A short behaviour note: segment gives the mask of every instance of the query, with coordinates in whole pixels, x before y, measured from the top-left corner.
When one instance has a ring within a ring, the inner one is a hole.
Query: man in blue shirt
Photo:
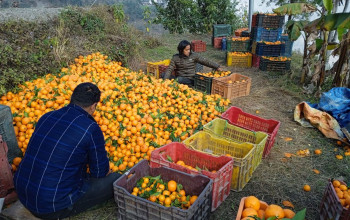
[[[41,117],[38,122],[30,140],[24,157],[14,178],[14,184],[20,200],[24,206],[28,209],[37,217],[45,219],[58,219],[65,218],[83,211],[95,205],[103,202],[113,197],[113,182],[120,177],[120,174],[114,173],[109,173],[109,163],[105,146],[104,136],[99,126],[92,116],[100,99],[101,93],[97,86],[91,83],[81,83],[75,89],[72,94],[70,104],[56,111],[49,112]],[[86,174],[88,165],[90,173]]]

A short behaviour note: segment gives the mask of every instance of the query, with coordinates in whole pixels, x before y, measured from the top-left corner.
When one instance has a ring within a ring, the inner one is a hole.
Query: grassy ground
[[[251,92],[249,96],[232,99],[232,105],[242,108],[246,112],[253,114],[259,111],[258,116],[265,118],[273,118],[280,121],[281,125],[274,145],[269,156],[263,160],[244,189],[239,192],[231,191],[229,196],[216,211],[211,214],[210,219],[235,219],[241,198],[245,196],[254,195],[266,202],[282,205],[282,201],[287,200],[295,205],[295,211],[307,208],[307,220],[317,219],[320,205],[327,180],[331,178],[338,178],[350,182],[350,159],[346,156],[344,160],[336,160],[335,155],[344,153],[342,147],[336,145],[335,141],[326,138],[315,128],[305,128],[296,123],[293,119],[294,107],[302,101],[315,101],[315,98],[304,95],[298,83],[298,69],[301,63],[301,55],[293,55],[292,65],[294,69],[293,79],[289,74],[262,72],[255,68],[234,68],[225,66],[225,53],[210,46],[210,36],[204,35],[165,35],[160,36],[161,46],[146,50],[145,61],[139,68],[145,69],[145,62],[150,61],[157,61],[170,58],[175,53],[178,42],[183,39],[191,40],[200,39],[207,42],[207,51],[201,54],[205,57],[221,64],[225,69],[246,75],[252,78]],[[110,201],[102,205],[70,219],[114,219],[117,211],[114,201]],[[284,153],[295,153],[301,149],[309,149],[311,153],[309,157],[297,157],[285,158]],[[311,186],[311,192],[303,191],[304,183]],[[313,153],[315,149],[321,149],[323,153],[319,156]],[[313,169],[319,170],[321,174],[314,174]],[[285,141],[284,137],[291,137],[292,141]],[[203,71],[211,71],[208,67]]]

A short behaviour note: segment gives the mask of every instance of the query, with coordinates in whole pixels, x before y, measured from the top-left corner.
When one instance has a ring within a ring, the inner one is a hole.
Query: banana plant
[[[280,15],[299,15],[305,13],[320,12],[321,16],[313,21],[310,22],[306,21],[297,21],[291,20],[287,22],[286,27],[288,31],[289,37],[291,40],[295,40],[299,38],[302,32],[304,32],[304,54],[303,69],[301,79],[301,83],[305,83],[305,77],[310,71],[311,58],[315,56],[318,52],[320,54],[319,61],[318,61],[313,75],[311,81],[317,85],[319,90],[324,81],[325,75],[325,67],[327,60],[327,50],[332,50],[338,48],[340,44],[334,43],[328,43],[329,32],[333,30],[337,30],[339,41],[340,41],[345,33],[347,33],[350,28],[350,13],[336,13],[332,14],[333,4],[333,0],[321,0],[318,5],[323,7],[326,13],[322,13],[315,5],[307,3],[297,3],[287,4],[273,10],[276,13]],[[308,47],[308,41],[313,43]]]

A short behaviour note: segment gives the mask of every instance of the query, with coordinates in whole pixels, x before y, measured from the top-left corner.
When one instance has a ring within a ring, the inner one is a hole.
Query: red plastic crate
[[[150,167],[147,160],[142,160],[119,178],[113,183],[114,197],[118,210],[116,219],[123,219],[154,220],[158,219],[177,220],[208,219],[210,212],[212,188],[212,180],[203,175],[192,175],[176,170],[167,167],[153,168]],[[164,181],[173,180],[182,185],[187,195],[197,195],[198,197],[196,201],[186,210],[175,207],[166,207],[159,204],[131,194],[139,179],[145,176],[158,176],[159,174]]]
[[[183,143],[173,142],[153,151],[151,155],[150,164],[150,168],[164,167],[168,167],[187,173],[194,175],[202,174],[208,177],[213,180],[212,203],[211,211],[213,211],[220,206],[221,203],[226,199],[230,192],[232,175],[233,171],[233,158],[225,156],[217,156],[211,155],[187,148]],[[180,160],[185,162],[185,164],[194,167],[198,166],[201,170],[193,170],[175,163]],[[168,161],[168,156],[174,161],[175,162]],[[210,170],[216,170],[215,173],[210,172]],[[206,167],[209,171],[205,170]]]
[[[259,56],[255,54],[253,54],[252,57],[252,66],[255,67],[259,68],[260,60],[260,56]]]
[[[241,109],[237,107],[232,106],[224,112],[221,116],[222,118],[227,120],[229,123],[246,129],[252,131],[260,131],[264,132],[268,134],[268,139],[267,139],[263,154],[263,158],[266,158],[270,152],[275,140],[278,130],[280,126],[280,122],[276,120],[272,119],[264,119],[254,115],[245,112]]]
[[[221,45],[222,39],[225,37],[215,37],[213,40],[213,44],[214,48],[216,48],[221,49]]]
[[[192,46],[192,50],[195,52],[205,52],[206,50],[206,42],[199,40],[194,40],[191,42]]]
[[[325,190],[323,198],[320,207],[320,220],[326,220],[330,219],[341,220],[346,220],[350,219],[350,209],[346,209],[346,208],[342,206],[333,186],[332,181],[330,179]],[[342,184],[346,185],[344,182],[340,181]]]

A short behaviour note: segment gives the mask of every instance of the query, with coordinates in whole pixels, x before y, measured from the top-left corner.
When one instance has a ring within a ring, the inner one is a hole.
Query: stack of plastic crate
[[[279,57],[285,53],[285,44],[282,40],[282,27],[284,24],[284,16],[278,16],[275,14],[254,14],[252,18],[252,29],[250,34],[252,42],[251,41],[252,62],[252,66],[257,67],[261,69],[271,71],[284,69],[282,68],[260,68],[261,62],[264,59],[260,58],[263,56],[268,57]],[[283,66],[288,66],[287,64]]]
[[[226,60],[227,66],[240,67],[251,67],[252,55],[250,52],[250,38],[248,37],[233,37],[227,40],[227,46],[226,51],[227,49]]]
[[[213,28],[212,43],[213,47],[216,48],[221,49],[221,43],[223,38],[227,38],[232,35],[232,28],[230,24],[215,24],[214,26],[213,24]]]

